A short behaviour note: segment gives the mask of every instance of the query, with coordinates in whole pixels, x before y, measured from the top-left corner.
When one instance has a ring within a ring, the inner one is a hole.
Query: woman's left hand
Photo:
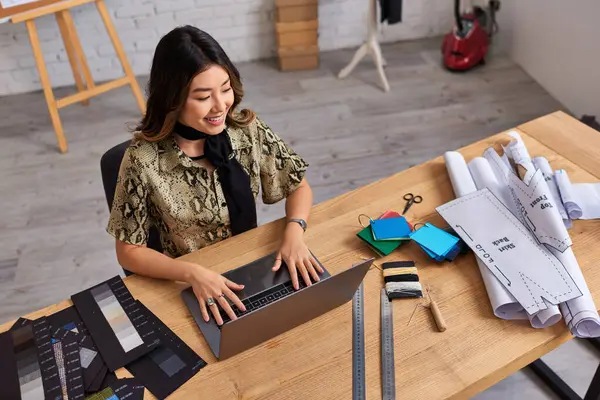
[[[304,242],[303,237],[304,232],[301,226],[295,223],[288,223],[285,230],[282,242],[273,267],[273,271],[278,271],[282,264],[282,261],[287,264],[294,288],[299,289],[298,276],[298,271],[308,287],[312,284],[311,278],[315,282],[320,280],[318,273],[324,272],[320,265],[312,255]]]

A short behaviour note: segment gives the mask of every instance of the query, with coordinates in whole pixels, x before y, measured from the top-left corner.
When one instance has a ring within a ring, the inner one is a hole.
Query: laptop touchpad
[[[275,261],[276,254],[270,254],[251,263],[225,273],[223,275],[232,281],[239,284],[245,285],[244,289],[238,292],[234,291],[241,300],[261,292],[274,286],[291,280],[287,266],[284,262],[277,272],[272,271],[272,267]]]

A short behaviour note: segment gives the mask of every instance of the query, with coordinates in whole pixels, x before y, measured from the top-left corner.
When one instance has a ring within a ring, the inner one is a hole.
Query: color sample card
[[[103,390],[110,389],[118,400],[143,400],[145,387],[135,378],[129,378],[119,379],[112,373],[107,376],[106,382],[105,381]],[[115,398],[110,400],[116,400]]]
[[[119,398],[115,395],[113,390],[109,386],[101,391],[98,392],[86,398],[86,400],[119,400]]]
[[[429,256],[437,261],[442,261],[445,259],[452,260],[457,256],[460,251],[459,238],[427,222],[424,226],[418,229],[411,234],[411,239],[415,241]]]
[[[69,336],[65,336],[62,340],[52,339],[52,345],[60,382],[62,395],[62,400],[80,400],[84,399],[84,390],[82,370],[80,362],[79,345],[75,337]]]
[[[100,356],[88,331],[76,310],[75,307],[69,307],[47,317],[51,325],[52,334],[55,339],[61,340],[67,336],[75,337],[79,345],[80,364],[83,369],[83,377],[84,387],[86,392],[91,392],[92,384],[101,372],[104,365],[104,361]],[[98,378],[101,383],[106,374],[106,367],[104,373]]]
[[[371,226],[374,240],[410,240],[411,228],[404,217],[399,217],[380,219],[372,221]]]
[[[33,321],[31,325],[28,325],[24,328],[31,326],[32,328],[39,359],[39,365],[43,382],[45,397],[47,399],[62,399],[62,389],[59,374],[53,349],[53,345],[51,336],[50,327],[46,317],[42,317]]]
[[[42,379],[40,362],[32,328],[32,324],[23,328],[13,331],[14,349],[21,396],[22,399],[28,399],[43,398],[44,394],[43,380]]]
[[[31,320],[20,317],[13,325],[10,329],[11,330],[17,329],[32,322]]]
[[[27,323],[20,327],[14,327],[10,330],[0,335],[0,371],[2,375],[2,383],[0,386],[0,398],[5,399],[21,399],[26,400],[43,399],[46,395],[44,388],[41,363],[34,331],[33,323]],[[54,394],[60,396],[60,391]]]
[[[99,306],[101,311],[115,334],[124,351],[127,352],[139,346],[143,345],[143,341],[129,319],[120,303],[117,300],[113,291],[109,288],[108,284],[102,284],[90,291],[95,300]]]
[[[148,353],[159,345],[159,338],[152,325],[148,323],[145,318],[139,318],[143,313],[120,277],[116,276],[107,281],[76,294],[71,297],[77,311],[91,335],[98,350],[111,372]]]
[[[200,357],[176,335],[157,317],[141,303],[138,301],[138,307],[143,310],[143,315],[139,315],[138,318],[147,320],[160,337],[161,345],[148,354],[130,363],[126,367],[156,398],[165,398],[190,379],[206,365],[205,361]]]
[[[14,349],[13,328],[10,330],[0,334],[0,375],[2,378],[2,383],[0,386],[0,399],[20,399],[21,395],[19,378],[17,370],[16,359]],[[43,388],[41,388],[41,394],[43,397]],[[23,346],[21,346],[21,351],[23,351]],[[39,371],[39,363],[37,369]]]
[[[100,391],[102,388],[108,374],[108,370],[107,366],[103,364],[100,371],[96,376],[92,382],[90,382],[90,384],[88,388],[86,388],[86,392],[90,393],[94,393]]]

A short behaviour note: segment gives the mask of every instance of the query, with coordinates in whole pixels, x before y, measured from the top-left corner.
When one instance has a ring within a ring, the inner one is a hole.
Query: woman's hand
[[[246,311],[245,307],[233,290],[240,291],[245,287],[233,282],[221,275],[204,267],[194,264],[193,263],[187,280],[192,286],[199,303],[202,315],[205,321],[209,322],[209,315],[208,310],[210,310],[218,325],[223,325],[223,320],[218,309],[217,304],[225,311],[231,320],[238,319],[225,296],[242,312]]]
[[[311,276],[314,282],[321,280],[317,272],[322,273],[324,272],[319,264],[309,251],[303,239],[303,230],[301,226],[295,223],[288,223],[285,230],[282,242],[273,267],[273,271],[277,271],[281,266],[283,261],[287,264],[294,288],[299,289],[298,278],[298,271],[308,286],[312,285]]]

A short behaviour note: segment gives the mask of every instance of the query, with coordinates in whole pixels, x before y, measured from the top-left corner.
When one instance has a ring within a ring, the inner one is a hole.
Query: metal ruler
[[[384,287],[381,291],[381,355],[382,387],[382,400],[395,400],[396,396],[395,387],[395,368],[394,349],[392,308],[386,291]]]
[[[363,284],[362,281],[353,298],[353,400],[365,400],[366,396],[365,367],[364,327],[363,291]]]

